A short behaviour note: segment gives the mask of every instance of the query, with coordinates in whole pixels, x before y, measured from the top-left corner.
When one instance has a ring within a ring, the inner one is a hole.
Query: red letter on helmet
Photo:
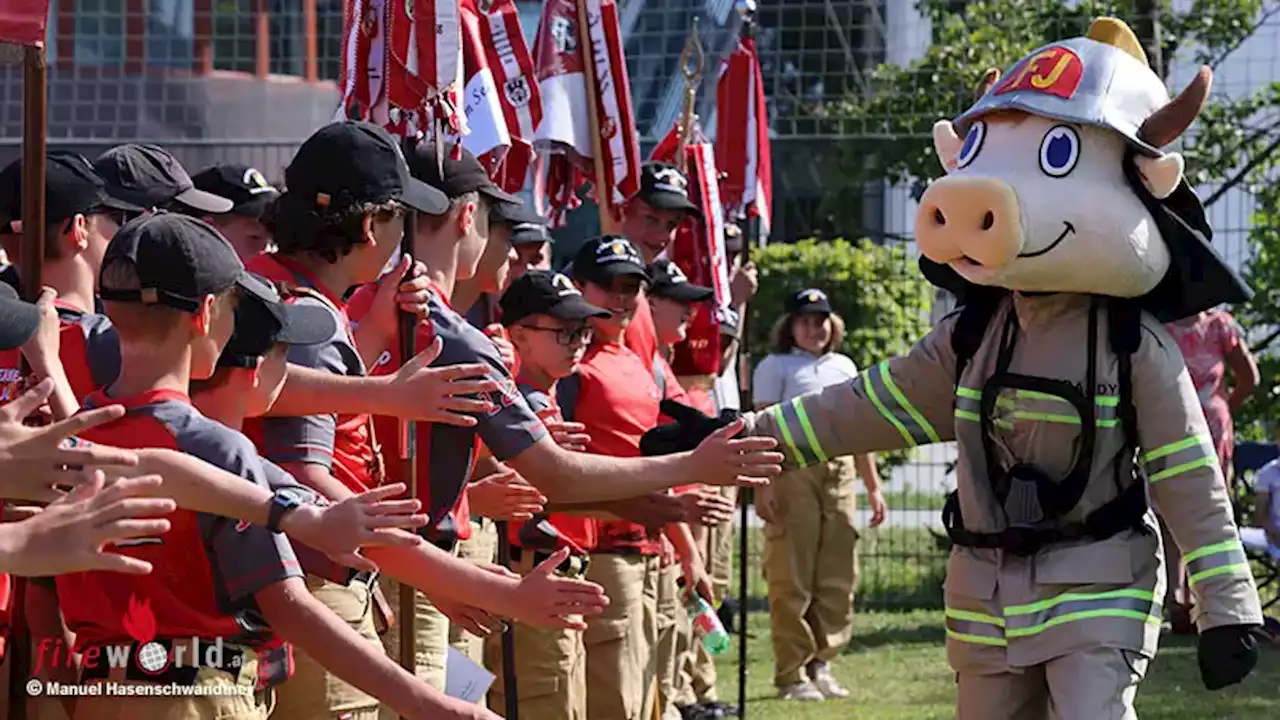
[[[1055,46],[1046,49],[1027,59],[1025,63],[1008,77],[995,91],[996,95],[1017,91],[1026,91],[1044,93],[1067,99],[1073,95],[1079,85],[1083,71],[1082,62],[1076,54],[1067,48]]]

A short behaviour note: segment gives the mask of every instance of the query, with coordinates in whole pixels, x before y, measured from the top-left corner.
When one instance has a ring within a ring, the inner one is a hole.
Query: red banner
[[[770,224],[772,195],[772,174],[766,98],[754,38],[742,38],[736,50],[723,63],[717,89],[717,131],[716,154],[723,177],[721,187],[724,204],[734,214],[744,214],[759,217],[762,237],[767,235]]]
[[[46,39],[46,27],[49,11],[49,0],[3,0],[0,4],[0,41],[24,45],[43,47]]]

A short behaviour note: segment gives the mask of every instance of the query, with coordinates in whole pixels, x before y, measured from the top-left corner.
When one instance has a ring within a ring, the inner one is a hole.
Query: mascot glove
[[[1208,690],[1215,691],[1240,682],[1252,671],[1258,661],[1258,643],[1263,634],[1259,625],[1230,625],[1212,628],[1201,633],[1198,642],[1198,663],[1203,683]]]
[[[646,432],[641,439],[639,447],[643,456],[667,455],[693,450],[706,438],[719,429],[735,421],[739,415],[738,411],[725,409],[718,417],[711,417],[694,408],[672,400],[664,399],[661,404],[661,412],[675,421],[656,427]]]

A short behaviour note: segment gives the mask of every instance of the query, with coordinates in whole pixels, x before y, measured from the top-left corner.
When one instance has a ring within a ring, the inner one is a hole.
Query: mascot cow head
[[[977,286],[1028,292],[1070,292],[1139,299],[1142,306],[1166,322],[1227,302],[1242,302],[1251,296],[1246,286],[1213,250],[1203,207],[1185,180],[1182,155],[1162,150],[1182,135],[1206,102],[1213,76],[1207,67],[1172,101],[1132,31],[1117,19],[1096,19],[1085,36],[1038,48],[1001,77],[996,69],[986,71],[976,104],[953,122],[941,119],[933,128],[934,148],[948,174],[930,185],[920,200],[915,232],[928,279],[962,297]]]

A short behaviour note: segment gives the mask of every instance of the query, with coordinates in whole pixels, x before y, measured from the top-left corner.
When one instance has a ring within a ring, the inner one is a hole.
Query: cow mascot
[[[958,443],[957,490],[948,497],[942,519],[953,545],[945,585],[947,656],[958,678],[958,717],[964,720],[1133,718],[1135,690],[1158,646],[1165,582],[1160,538],[1152,508],[1160,511],[1184,555],[1194,595],[1202,679],[1213,690],[1241,681],[1256,664],[1261,609],[1207,425],[1180,352],[1162,324],[1251,294],[1213,250],[1202,206],[1183,176],[1183,157],[1165,150],[1193,121],[1207,98],[1212,75],[1207,67],[1172,101],[1133,33],[1120,20],[1100,18],[1081,36],[1035,50],[1002,76],[989,69],[976,103],[956,120],[936,123],[933,144],[947,174],[921,197],[915,230],[925,276],[958,296],[962,307],[945,318],[905,356],[883,361],[852,381],[747,415],[747,433],[777,437],[790,469],[850,454],[876,452],[954,440]],[[650,431],[682,447],[726,421],[683,414],[680,423]]]

